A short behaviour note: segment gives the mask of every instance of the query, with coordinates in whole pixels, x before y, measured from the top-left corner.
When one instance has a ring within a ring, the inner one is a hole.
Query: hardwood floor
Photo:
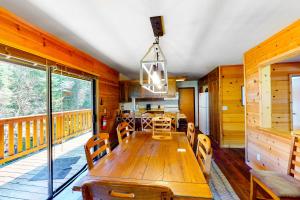
[[[245,156],[244,149],[238,149],[220,148],[215,145],[213,145],[214,150],[213,154],[213,158],[216,163],[226,177],[241,200],[247,200],[249,199],[250,189],[250,175],[249,171],[251,168],[246,165],[245,162]]]
[[[233,188],[234,190],[241,200],[248,200],[250,196],[250,168],[245,162],[245,152],[243,148],[220,148],[215,144],[213,144],[213,158],[216,163],[227,179]],[[258,187],[258,194],[257,194],[259,199],[270,199],[270,196],[265,192]]]

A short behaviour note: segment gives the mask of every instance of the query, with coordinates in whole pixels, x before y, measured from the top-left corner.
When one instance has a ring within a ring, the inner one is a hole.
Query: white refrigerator
[[[209,135],[209,101],[208,92],[203,92],[205,93],[199,93],[199,130],[203,133],[207,135]]]

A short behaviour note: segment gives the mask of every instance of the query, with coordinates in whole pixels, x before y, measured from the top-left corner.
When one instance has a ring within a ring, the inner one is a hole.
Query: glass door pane
[[[84,147],[85,142],[92,136],[92,82],[69,74],[65,69],[55,69],[52,74],[52,96],[53,118],[53,129],[52,133],[53,151],[53,190],[55,190],[67,181],[86,165],[86,161]]]
[[[47,84],[46,67],[27,62],[23,62],[14,58],[1,58],[0,63],[0,199],[48,199],[48,166],[47,157],[48,153],[47,146],[47,116],[46,112],[47,108]]]

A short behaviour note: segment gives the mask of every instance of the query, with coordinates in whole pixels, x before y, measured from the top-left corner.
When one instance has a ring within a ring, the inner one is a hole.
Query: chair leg
[[[254,180],[252,175],[251,174],[250,187],[250,200],[256,200],[257,188],[257,184]]]

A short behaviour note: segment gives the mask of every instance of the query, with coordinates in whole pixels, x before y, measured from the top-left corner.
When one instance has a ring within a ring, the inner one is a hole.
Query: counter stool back
[[[133,132],[134,130],[135,132],[135,117],[134,113],[125,113],[121,115],[122,119],[122,122],[126,122],[128,123],[128,127],[129,131]]]

